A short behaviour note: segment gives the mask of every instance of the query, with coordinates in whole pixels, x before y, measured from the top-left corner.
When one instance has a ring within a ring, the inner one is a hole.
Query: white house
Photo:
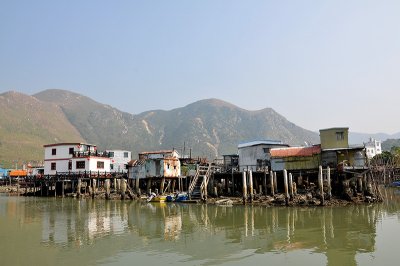
[[[271,156],[270,151],[271,148],[287,147],[290,145],[285,144],[281,141],[269,140],[261,140],[259,141],[255,141],[244,143],[238,145],[239,165],[239,171],[247,170],[258,171],[264,170],[266,166],[270,167],[270,160]]]
[[[73,173],[86,172],[99,172],[101,173],[110,172],[110,159],[107,152],[98,152],[96,145],[94,145],[83,143],[58,143],[54,144],[44,145],[45,152],[44,165],[44,175],[53,175],[59,172],[68,172]]]
[[[181,173],[181,166],[179,158],[179,153],[175,150],[165,150],[159,151],[145,152],[139,153],[139,160],[135,160],[130,162],[129,167],[129,172],[128,174],[129,178],[137,179],[144,178],[155,177],[176,178],[180,177]]]
[[[382,141],[375,140],[375,139],[371,137],[368,142],[364,143],[365,148],[367,157],[370,159],[374,157],[374,156],[382,153],[381,142]]]
[[[122,150],[106,150],[106,151],[109,155],[111,162],[110,168],[111,172],[126,173],[127,173],[127,168],[128,164],[131,160],[131,153],[130,151]]]

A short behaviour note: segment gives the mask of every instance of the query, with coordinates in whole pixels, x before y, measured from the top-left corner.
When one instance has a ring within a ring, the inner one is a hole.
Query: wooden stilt
[[[247,196],[247,190],[246,175],[246,171],[243,171],[242,176],[242,181],[243,191],[242,189],[243,195],[243,204],[246,204]]]

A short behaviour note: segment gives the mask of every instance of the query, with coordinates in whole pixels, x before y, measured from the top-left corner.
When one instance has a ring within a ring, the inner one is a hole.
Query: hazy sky
[[[98,101],[134,114],[153,109],[174,109],[204,98],[219,98],[246,109],[253,110],[271,107],[295,124],[310,130],[339,126],[349,126],[351,131],[371,133],[380,132],[392,133],[400,131],[400,1],[375,0],[289,1],[234,1],[230,0],[174,1],[87,1],[36,1],[0,0],[0,92],[14,90],[29,94],[52,88],[66,89],[86,95]]]

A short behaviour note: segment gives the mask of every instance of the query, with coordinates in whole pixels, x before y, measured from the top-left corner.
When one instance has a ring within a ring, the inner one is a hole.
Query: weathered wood
[[[328,192],[328,196],[330,200],[332,197],[331,181],[331,173],[329,165],[327,168],[327,176]]]
[[[125,198],[125,196],[127,188],[127,182],[123,177],[120,181],[120,185],[121,187],[120,189],[121,193],[120,191],[121,195],[121,200],[124,200]]]
[[[253,202],[254,195],[253,192],[254,194],[253,185],[253,179],[252,170],[250,170],[249,173],[249,182],[250,198],[250,202]]]
[[[278,189],[277,178],[277,174],[278,173],[274,172],[274,189],[275,193],[278,193]]]
[[[323,182],[323,171],[322,166],[319,166],[318,182],[321,196],[321,205],[324,205],[324,199]]]
[[[285,168],[283,171],[284,182],[284,186],[285,196],[286,205],[289,205],[289,198],[288,183],[288,178],[287,171]]]
[[[247,188],[246,175],[246,171],[243,171],[242,176],[242,186],[243,190],[242,188],[243,198],[243,204],[246,204],[247,196]]]
[[[267,170],[264,170],[263,181],[262,190],[263,188],[264,194],[265,195],[267,195]],[[261,190],[260,189],[260,194],[262,194]]]
[[[105,197],[108,201],[110,198],[110,179],[106,179],[104,183],[105,191]]]
[[[271,192],[271,196],[274,196],[275,194],[274,178],[274,174],[272,170],[270,172],[270,182]]]
[[[289,194],[291,199],[293,199],[294,194],[293,189],[293,178],[292,173],[289,173],[289,181],[288,179],[289,183]]]

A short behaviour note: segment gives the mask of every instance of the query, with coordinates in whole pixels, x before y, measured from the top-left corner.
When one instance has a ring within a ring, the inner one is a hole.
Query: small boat
[[[169,202],[181,202],[189,199],[188,194],[186,192],[182,192],[182,193],[171,194],[166,197],[166,201]]]
[[[390,186],[395,187],[400,187],[400,181],[393,181],[390,185]]]
[[[181,202],[189,199],[189,197],[187,193],[180,193],[176,196],[175,201],[176,202]]]
[[[165,202],[167,197],[168,196],[162,195],[157,195],[154,193],[153,192],[147,200],[149,202]]]

